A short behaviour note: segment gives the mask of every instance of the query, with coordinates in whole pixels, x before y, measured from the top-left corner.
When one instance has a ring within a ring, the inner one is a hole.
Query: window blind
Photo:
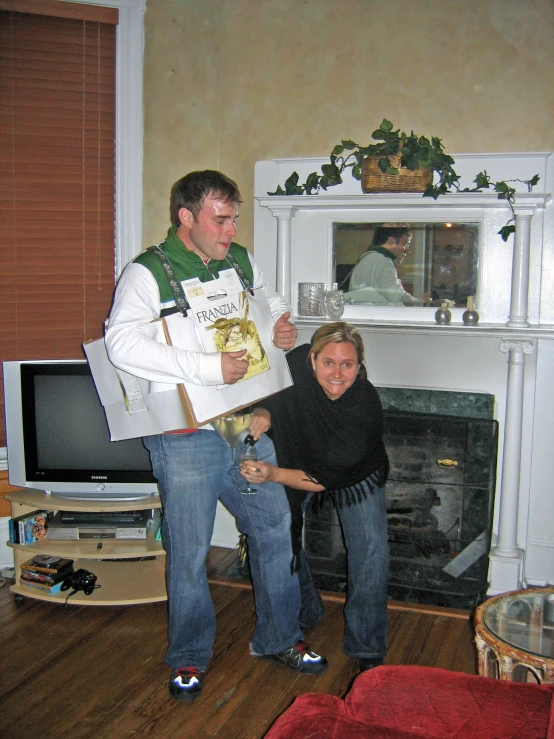
[[[0,0],[0,360],[83,358],[82,342],[100,337],[111,303],[115,279],[114,205],[115,189],[115,65],[117,10],[49,0]],[[2,422],[0,446],[6,446]],[[3,388],[0,397],[3,423]]]

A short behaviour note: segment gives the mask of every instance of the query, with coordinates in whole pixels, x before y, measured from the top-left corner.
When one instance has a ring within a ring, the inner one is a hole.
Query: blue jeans
[[[247,485],[238,468],[238,450],[232,450],[215,431],[201,429],[193,433],[157,435],[145,438],[144,442],[150,453],[154,475],[158,482],[164,512],[162,533],[167,559],[166,572],[169,608],[169,647],[164,661],[174,669],[189,666],[205,671],[211,657],[216,625],[214,610],[209,591],[205,563],[212,535],[218,498],[235,517],[239,531],[248,536],[248,547],[257,618],[251,646],[253,655],[275,654],[290,647],[303,636],[298,624],[300,593],[298,577],[290,572],[292,553],[290,530],[290,510],[284,489],[280,484],[268,483],[258,485],[256,494],[246,495],[239,492]],[[259,459],[276,464],[273,442],[264,434],[256,444]]]
[[[345,627],[342,649],[345,654],[356,659],[381,658],[385,657],[387,649],[387,597],[389,566],[389,551],[385,494],[384,488],[375,487],[371,494],[364,483],[368,495],[365,499],[350,506],[344,505],[336,507],[341,524],[347,553],[347,583],[345,609]],[[316,622],[324,614],[321,599],[314,585],[311,570],[303,549],[300,556],[300,568],[299,573],[302,602],[299,622],[306,627]]]

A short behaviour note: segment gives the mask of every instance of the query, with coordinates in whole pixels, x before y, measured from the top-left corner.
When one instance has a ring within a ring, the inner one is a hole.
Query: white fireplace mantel
[[[510,215],[509,207],[492,193],[457,193],[432,199],[416,194],[360,194],[360,183],[351,179],[317,196],[269,196],[294,170],[303,178],[329,160],[300,159],[257,162],[255,178],[255,227],[254,250],[256,261],[295,309],[298,282],[323,282],[329,285],[333,280],[332,221],[440,221],[479,222],[480,230],[477,302],[481,320],[477,326],[464,326],[461,319],[462,309],[454,309],[451,326],[437,326],[432,309],[421,307],[347,306],[343,319],[355,324],[363,335],[369,376],[377,386],[488,392],[495,397],[495,417],[501,426],[490,576],[490,593],[554,582],[554,503],[550,492],[554,405],[550,385],[554,369],[554,216],[551,195],[554,185],[551,153],[453,154],[463,187],[470,187],[476,173],[486,169],[493,181],[540,176],[539,185],[529,193],[518,183],[516,199],[516,237],[504,243],[497,234]],[[301,340],[306,342],[324,319],[296,318]]]
[[[343,175],[345,182],[317,195],[285,196],[268,196],[295,170],[303,177],[323,164],[325,160],[304,159],[257,162],[255,176],[255,256],[260,265],[293,307],[297,304],[298,282],[333,282],[333,223],[369,221],[382,222],[401,219],[411,222],[439,221],[476,222],[480,223],[480,234],[477,302],[482,322],[520,327],[540,323],[540,306],[532,290],[540,281],[545,230],[544,210],[551,201],[552,170],[550,153],[517,153],[513,154],[453,154],[462,187],[471,187],[476,173],[485,169],[493,181],[500,179],[516,179],[516,238],[504,243],[498,233],[511,214],[508,204],[491,191],[476,193],[450,193],[435,200],[416,193],[362,194],[360,183],[351,177],[349,169]],[[345,318],[376,320],[387,323],[404,322],[433,322],[432,312],[424,308],[408,308],[410,316],[392,306],[347,306]],[[540,175],[538,184],[530,193],[522,182],[536,175]],[[462,308],[453,312],[454,322],[461,322]],[[554,323],[554,306],[547,321]]]
[[[294,306],[297,295],[294,290],[300,280],[295,280],[291,270],[293,237],[292,220],[298,213],[318,213],[330,221],[347,220],[369,220],[392,220],[400,214],[404,220],[411,222],[441,220],[461,221],[471,219],[482,223],[486,233],[490,233],[489,222],[496,221],[499,213],[501,218],[509,217],[509,208],[492,193],[461,193],[436,199],[424,199],[417,194],[334,195],[306,196],[272,196],[256,198],[260,207],[268,209],[276,220],[277,228],[276,278],[277,290]],[[531,220],[537,210],[542,210],[552,197],[548,193],[519,193],[514,208],[516,216],[516,237],[512,252],[512,289],[510,295],[509,326],[520,327],[529,326],[527,311],[530,260]],[[495,285],[488,286],[481,280],[479,295],[479,308],[484,320],[498,320],[498,305]],[[367,316],[387,319],[392,309],[373,306],[361,308],[348,307],[346,317],[357,318]],[[332,285],[332,244],[328,242],[324,261],[325,275],[321,272],[319,280]],[[480,262],[485,270],[491,248],[497,245],[498,238],[492,240],[483,239],[480,250]],[[434,318],[428,310],[417,311],[417,318],[422,321]],[[390,320],[406,320],[396,316]]]

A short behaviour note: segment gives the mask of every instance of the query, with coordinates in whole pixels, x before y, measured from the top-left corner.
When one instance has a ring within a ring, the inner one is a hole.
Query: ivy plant
[[[439,196],[455,192],[479,192],[492,188],[499,200],[506,200],[511,210],[511,216],[507,223],[498,232],[505,242],[515,230],[515,214],[514,207],[516,191],[511,183],[523,182],[530,192],[540,179],[538,174],[528,180],[512,180],[492,182],[486,171],[480,172],[473,181],[476,187],[470,188],[461,188],[458,174],[454,169],[455,160],[445,152],[441,139],[434,137],[417,136],[413,131],[409,134],[394,128],[392,123],[385,118],[377,129],[370,136],[376,142],[362,146],[351,140],[342,140],[340,144],[336,145],[330,155],[330,163],[321,165],[321,173],[313,172],[308,175],[304,183],[299,183],[300,178],[297,172],[293,172],[284,183],[284,188],[279,184],[274,192],[269,192],[268,195],[315,195],[343,182],[342,175],[345,170],[350,168],[353,179],[361,180],[363,161],[370,156],[379,156],[378,165],[382,172],[390,174],[397,174],[399,170],[395,167],[391,158],[400,155],[400,165],[412,171],[422,168],[431,168],[438,176],[438,182],[429,184],[423,193],[423,197],[431,197],[436,200]]]

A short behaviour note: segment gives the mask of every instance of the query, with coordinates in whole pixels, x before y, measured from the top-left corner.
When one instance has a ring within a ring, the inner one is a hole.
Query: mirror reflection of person
[[[385,490],[389,464],[383,440],[383,411],[376,389],[368,380],[364,364],[364,344],[359,332],[347,323],[335,322],[320,327],[313,335],[311,343],[296,347],[286,356],[294,385],[258,403],[250,427],[255,437],[268,430],[274,441],[278,465],[261,462],[241,473],[251,483],[278,481],[285,486],[292,513],[293,568],[298,570],[302,601],[300,627],[311,627],[323,616],[323,608],[302,543],[303,511],[310,500],[317,504],[325,495],[331,498],[340,519],[347,551],[347,581],[343,653],[358,661],[362,671],[381,665],[386,653],[387,617],[387,595],[389,560]]]
[[[398,276],[396,266],[402,262],[409,252],[412,235],[409,228],[402,226],[381,226],[376,230],[372,245],[368,251],[362,255],[352,272],[350,279],[349,291],[345,295],[345,299],[352,299],[357,301],[381,304],[393,304],[416,305],[429,304],[430,300],[428,292],[418,298],[413,296],[405,290]]]

